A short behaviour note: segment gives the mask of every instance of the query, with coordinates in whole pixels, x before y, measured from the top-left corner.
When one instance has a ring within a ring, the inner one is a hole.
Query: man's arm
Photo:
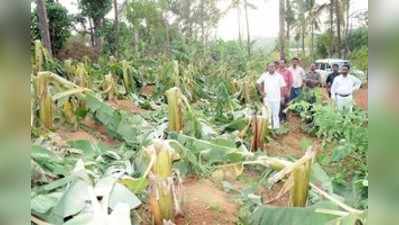
[[[326,80],[326,84],[327,88],[331,88],[332,82],[332,76],[334,75],[330,74],[329,74]]]
[[[260,82],[262,83],[256,83],[256,87],[259,92],[263,98],[265,96],[264,89],[264,82]]]
[[[256,82],[256,87],[259,92],[263,98],[265,96],[264,87],[264,79],[263,74]]]
[[[334,79],[331,86],[331,99],[332,99],[334,100],[336,96],[337,81],[337,79]]]

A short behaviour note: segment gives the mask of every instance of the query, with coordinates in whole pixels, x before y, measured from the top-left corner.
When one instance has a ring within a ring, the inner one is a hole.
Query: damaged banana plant
[[[106,95],[106,99],[110,100],[114,100],[116,98],[117,92],[117,85],[114,78],[112,74],[111,73],[106,75],[105,76],[102,86],[103,91],[102,93]]]
[[[39,74],[36,80],[36,94],[37,100],[39,107],[39,115],[40,121],[42,126],[48,129],[52,129],[53,127],[53,115],[54,105],[52,97],[49,93],[48,87],[49,83],[48,77],[43,74]]]
[[[175,87],[166,91],[165,94],[167,98],[168,104],[168,130],[174,132],[182,132],[184,128],[184,132],[193,136],[197,138],[201,138],[204,134],[202,129],[203,125],[200,120],[199,117],[189,104],[188,99],[184,96],[179,88]],[[187,124],[184,123],[187,122]]]
[[[285,185],[283,189],[290,190],[290,206],[295,207],[306,207],[307,203],[310,181],[311,170],[311,166],[316,155],[316,150],[309,146],[304,156],[300,159],[286,166],[280,171],[268,179],[269,183],[273,184],[277,182],[287,176],[288,178]]]
[[[255,113],[253,115],[249,121],[247,126],[239,133],[239,137],[241,138],[245,138],[245,137],[250,135],[251,137],[251,151],[254,152],[258,150],[263,150],[264,148],[265,141],[267,140],[267,137],[270,133],[269,125],[270,123],[270,110],[264,106],[262,106],[261,114]]]
[[[172,164],[174,159],[178,159],[178,156],[173,148],[169,144],[167,141],[161,140],[154,140],[152,145],[145,148],[145,150],[150,157],[153,163],[151,171],[149,175],[150,184],[149,197],[149,206],[153,217],[154,225],[161,225],[173,223],[175,216],[183,215],[182,206],[182,183],[178,173],[172,171]]]
[[[51,72],[39,72],[35,77],[32,73],[32,81],[34,84],[36,97],[35,98],[35,104],[38,106],[32,108],[38,108],[39,112],[38,114],[40,123],[44,128],[49,129],[53,129],[54,126],[53,121],[54,123],[55,104],[53,103],[63,98],[68,98],[63,105],[63,113],[65,117],[66,121],[72,124],[77,128],[77,122],[76,115],[77,104],[73,96],[83,95],[83,92],[87,91],[90,89],[80,87],[73,83]],[[50,93],[51,90],[54,94]],[[50,83],[52,85],[50,89],[50,87]]]

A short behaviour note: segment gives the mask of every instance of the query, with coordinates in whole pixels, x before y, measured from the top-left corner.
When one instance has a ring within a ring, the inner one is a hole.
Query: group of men
[[[322,86],[321,76],[317,71],[317,64],[311,64],[307,73],[305,71],[300,65],[300,59],[295,57],[291,62],[291,66],[288,66],[285,59],[268,64],[266,70],[256,82],[256,86],[263,99],[263,103],[271,110],[271,121],[273,129],[278,129],[280,126],[280,120],[284,121],[287,119],[284,110],[290,101],[300,96],[304,89],[312,89]],[[351,66],[347,65],[340,66],[335,63],[332,67],[332,72],[327,78],[326,83],[326,87],[330,97],[335,104],[338,110],[352,110],[353,100],[353,93],[361,87],[361,81],[357,78],[349,74]]]

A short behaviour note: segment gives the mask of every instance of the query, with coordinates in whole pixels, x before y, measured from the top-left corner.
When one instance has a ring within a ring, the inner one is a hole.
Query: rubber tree
[[[112,0],[80,0],[79,3],[79,7],[82,11],[82,14],[87,16],[91,18],[93,22],[94,36],[94,47],[97,53],[101,53],[102,47],[101,30],[103,25],[103,21],[105,16],[112,8]]]
[[[38,20],[39,24],[39,28],[41,35],[41,39],[45,48],[47,49],[49,54],[52,55],[52,51],[51,44],[49,28],[49,24],[46,6],[44,0],[36,0],[37,8]]]

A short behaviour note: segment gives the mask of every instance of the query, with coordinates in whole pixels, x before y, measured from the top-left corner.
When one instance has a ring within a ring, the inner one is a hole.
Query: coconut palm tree
[[[280,28],[279,35],[280,54],[280,58],[282,59],[285,58],[285,41],[286,43],[285,36],[285,0],[279,0],[279,30]]]

